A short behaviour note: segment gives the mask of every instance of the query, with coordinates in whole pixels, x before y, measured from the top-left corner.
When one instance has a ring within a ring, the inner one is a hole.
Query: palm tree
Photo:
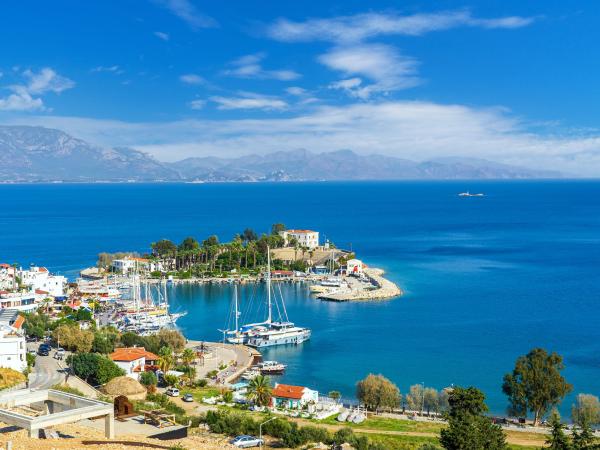
[[[184,364],[188,367],[189,367],[191,363],[195,361],[196,357],[195,351],[194,350],[190,348],[186,348],[182,353],[181,358]]]
[[[247,390],[248,394],[247,395],[248,399],[252,401],[259,406],[266,406],[270,404],[271,398],[271,393],[272,389],[269,377],[258,375],[250,381]]]
[[[158,360],[158,365],[161,371],[165,374],[170,370],[174,363],[173,358],[171,355],[162,355]]]

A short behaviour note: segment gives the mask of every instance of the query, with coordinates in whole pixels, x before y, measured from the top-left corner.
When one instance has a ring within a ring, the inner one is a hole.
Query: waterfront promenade
[[[217,371],[217,384],[226,384],[234,382],[237,379],[262,356],[259,352],[247,346],[241,345],[195,341],[188,341],[185,347],[197,350],[203,347],[205,356],[201,360],[196,366],[196,376],[198,379],[207,378],[207,374],[213,371]],[[219,368],[226,365],[224,369]]]

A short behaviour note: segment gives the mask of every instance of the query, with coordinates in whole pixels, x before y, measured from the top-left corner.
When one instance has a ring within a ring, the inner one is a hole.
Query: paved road
[[[32,372],[29,376],[29,388],[42,389],[47,389],[56,384],[64,382],[65,374],[63,370],[59,365],[57,360],[53,356],[56,349],[52,349],[49,356],[36,355],[36,362]],[[29,344],[33,349],[37,349],[38,344]]]

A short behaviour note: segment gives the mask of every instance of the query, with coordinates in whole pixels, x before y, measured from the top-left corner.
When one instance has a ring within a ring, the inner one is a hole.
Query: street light
[[[425,383],[423,382],[421,383],[423,387],[422,392],[422,398],[421,413],[421,417],[423,417],[424,408],[425,390]]]
[[[260,450],[262,450],[263,446],[262,433],[262,426],[276,419],[278,417],[273,417],[268,420],[264,422],[259,425],[259,446]]]

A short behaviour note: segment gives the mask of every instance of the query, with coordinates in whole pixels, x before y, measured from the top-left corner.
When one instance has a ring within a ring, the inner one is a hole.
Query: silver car
[[[264,440],[252,436],[246,435],[241,435],[234,438],[231,442],[231,444],[239,448],[244,448],[257,447],[264,444]]]

